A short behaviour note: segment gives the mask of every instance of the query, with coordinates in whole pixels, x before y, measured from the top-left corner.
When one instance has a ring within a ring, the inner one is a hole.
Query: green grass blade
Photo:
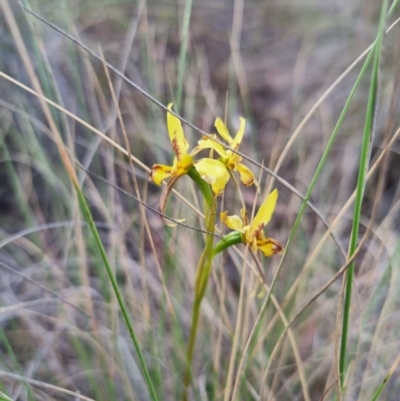
[[[388,17],[390,17],[394,11],[398,4],[400,0],[394,0],[388,12]]]
[[[180,51],[178,65],[178,77],[176,98],[175,105],[177,111],[179,112],[181,108],[182,97],[184,76],[187,51],[188,40],[188,36],[192,6],[192,0],[186,0],[185,5],[182,30]]]
[[[371,397],[371,401],[376,401],[379,397],[383,390],[387,384],[400,363],[400,356],[397,356],[395,361],[379,385],[372,398]],[[388,270],[392,271],[398,268],[397,262],[400,256],[400,242],[398,242],[394,253],[389,262],[388,266]],[[383,292],[382,283],[385,278],[384,274],[377,286],[376,290],[376,294],[382,294]],[[397,284],[394,288],[398,288]],[[388,295],[390,297],[390,291]]]
[[[9,364],[8,362],[10,372],[18,372],[19,375],[24,376],[24,372],[11,344],[10,343],[6,334],[3,329],[0,329],[0,337],[2,349],[2,358],[5,362],[7,355],[9,358]],[[36,398],[33,391],[32,392],[31,386],[26,382],[21,383],[27,392],[27,396],[29,401],[36,401]],[[10,398],[6,398],[6,395],[0,391],[0,401],[2,401],[1,395],[4,400],[10,400]],[[2,386],[0,382],[0,388],[3,390]],[[4,369],[4,364],[1,368]]]
[[[378,388],[374,394],[372,399],[370,400],[372,401],[376,401],[382,392],[384,388],[400,363],[400,355],[398,355],[395,362],[389,370],[385,377],[382,381]]]
[[[379,68],[386,16],[387,0],[383,0],[377,37],[372,51],[374,55],[367,109],[360,157],[359,166],[359,171],[357,183],[356,194],[350,243],[348,254],[349,258],[353,255],[357,247],[359,227],[361,215],[361,209],[365,187],[367,171],[371,145],[371,139],[373,128],[377,94]],[[351,302],[352,284],[354,273],[354,261],[349,267],[346,276],[346,284],[342,326],[342,335],[340,349],[340,354],[339,369],[341,385],[343,390],[346,365],[346,356]]]
[[[102,260],[106,269],[108,277],[111,283],[124,319],[134,346],[138,356],[143,375],[144,374],[151,398],[154,401],[158,400],[155,389],[146,364],[140,345],[133,328],[126,306],[114,275],[105,250],[91,213],[85,197],[79,187],[75,185],[81,207],[82,210],[87,220],[90,230],[92,233]]]
[[[0,392],[0,401],[13,401],[12,399],[2,392]]]

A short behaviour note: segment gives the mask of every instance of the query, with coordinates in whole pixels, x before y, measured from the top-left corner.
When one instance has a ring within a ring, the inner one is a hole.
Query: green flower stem
[[[231,246],[239,244],[243,242],[243,234],[237,231],[233,231],[226,235],[223,239],[219,241],[215,247],[213,249],[213,253],[214,257],[219,253]]]
[[[184,378],[184,389],[182,399],[184,401],[188,401],[188,388],[190,385],[192,378],[192,364],[197,332],[201,303],[205,293],[211,270],[214,254],[213,249],[214,235],[216,219],[217,200],[216,196],[211,196],[211,202],[206,212],[206,229],[208,233],[206,236],[205,247],[199,261],[197,268],[195,286],[195,295],[192,314],[192,321],[188,345],[186,366]]]
[[[202,179],[200,175],[197,171],[194,166],[192,166],[187,173],[187,174],[196,184],[202,193],[203,197],[208,208],[210,208],[212,203],[213,196],[211,188],[209,184]]]

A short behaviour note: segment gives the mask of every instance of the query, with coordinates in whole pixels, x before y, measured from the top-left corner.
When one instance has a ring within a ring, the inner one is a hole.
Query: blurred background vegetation
[[[0,201],[0,391],[12,400],[147,400],[151,398],[96,245],[80,209],[78,199],[58,152],[48,115],[38,97],[8,79],[35,89],[35,79],[46,97],[61,107],[48,109],[69,153],[126,303],[160,401],[180,399],[196,265],[204,243],[203,234],[185,227],[166,228],[157,214],[147,209],[145,222],[140,213],[127,156],[99,135],[99,131],[125,149],[125,143],[103,64],[66,37],[27,12],[15,1],[0,0]],[[146,92],[165,105],[172,101],[181,116],[206,132],[214,132],[214,117],[225,117],[232,134],[237,130],[240,116],[246,117],[246,134],[240,151],[277,173],[301,193],[305,194],[365,59],[347,70],[376,38],[382,1],[260,0],[145,0],[140,2],[117,0],[25,0],[23,5],[79,40],[110,63]],[[395,138],[399,122],[400,53],[399,28],[396,24],[384,38],[370,158],[371,171],[365,190],[359,235],[369,234],[356,259],[347,354],[344,400],[370,400],[389,371],[393,375],[383,389],[381,400],[398,400],[400,379],[396,361],[399,354],[400,252],[399,244],[400,170],[399,143]],[[289,321],[344,265],[352,228],[353,210],[352,195],[356,188],[372,67],[368,68],[356,91],[310,199],[328,223],[342,250],[327,234],[327,229],[313,210],[307,208],[282,264],[272,293]],[[273,303],[268,304],[255,333],[241,373],[235,380],[238,400],[315,400],[335,398],[336,352],[340,333],[342,277],[338,278],[296,320],[291,328],[292,340],[277,341],[286,326]],[[235,373],[263,302],[258,279],[235,251],[217,259],[202,311],[195,361],[191,400],[223,400],[234,336],[239,336]],[[172,156],[163,110],[114,73],[110,73],[133,156],[144,164],[134,163],[141,199],[157,210],[161,189],[148,181],[148,167],[155,163],[171,164]],[[271,188],[279,187],[280,199],[266,233],[286,244],[302,201],[292,190],[263,172],[258,205]],[[187,224],[201,229],[201,201],[188,177],[183,177],[176,188],[192,207],[173,195],[167,213],[176,218],[185,217]],[[235,186],[230,185],[224,194],[224,210],[239,212],[240,202]],[[267,283],[271,283],[281,258],[261,259]],[[240,291],[244,291],[244,319],[239,331],[235,327]],[[255,199],[255,188],[245,188],[242,193],[249,210]],[[185,133],[192,147],[200,137],[199,133],[184,124]],[[387,28],[399,17],[396,9],[387,22]],[[250,166],[257,177],[260,169]]]

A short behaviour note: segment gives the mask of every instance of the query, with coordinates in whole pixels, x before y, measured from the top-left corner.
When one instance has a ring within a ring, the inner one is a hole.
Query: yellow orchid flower
[[[172,114],[167,111],[167,126],[170,140],[175,156],[174,161],[172,166],[157,164],[153,165],[150,174],[150,178],[155,184],[160,185],[165,179],[174,178],[173,183],[175,183],[177,178],[188,173],[190,169],[194,166],[202,178],[211,185],[213,192],[217,195],[221,194],[229,178],[229,174],[221,161],[205,158],[195,162],[193,156],[200,151],[197,147],[189,154],[188,152],[189,144],[185,138],[182,126],[180,120]],[[173,104],[171,102],[167,108],[172,111]]]
[[[275,208],[278,196],[278,190],[276,189],[270,193],[260,207],[253,220],[250,224],[247,224],[246,213],[244,209],[241,210],[241,217],[236,215],[228,216],[228,212],[221,212],[220,217],[221,221],[231,229],[242,233],[242,242],[249,245],[255,253],[258,250],[264,253],[265,256],[269,257],[283,252],[284,248],[274,239],[265,236],[263,230],[270,220]]]
[[[222,145],[207,137],[203,137],[198,143],[197,151],[205,149],[213,149],[221,156],[219,160],[223,163],[228,170],[236,171],[239,172],[241,181],[244,185],[249,186],[255,182],[255,178],[251,170],[243,164],[241,163],[242,157],[230,150],[225,150]],[[235,138],[231,137],[228,130],[223,121],[218,117],[215,122],[215,126],[219,134],[228,144],[233,150],[238,150],[243,138],[245,129],[245,119],[240,117],[240,126]]]
[[[150,175],[151,180],[159,186],[166,179],[172,177],[178,177],[187,173],[193,164],[193,158],[187,152],[189,145],[185,138],[183,130],[180,120],[169,112],[167,112],[167,125],[170,141],[175,154],[175,158],[172,166],[157,164],[153,165]],[[172,111],[172,103],[170,103],[167,108]]]

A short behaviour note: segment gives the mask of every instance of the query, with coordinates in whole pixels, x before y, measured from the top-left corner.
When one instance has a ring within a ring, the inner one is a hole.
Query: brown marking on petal
[[[260,238],[258,238],[260,233],[262,233],[262,231],[265,225],[264,223],[260,223],[257,227],[253,232],[255,237],[259,239]],[[264,238],[264,236],[263,234],[261,238]]]
[[[284,249],[280,243],[274,239],[266,237],[268,238],[258,239],[257,240],[257,246],[260,251],[261,251],[268,257],[283,253]],[[264,246],[270,247],[270,252],[263,249],[261,248],[266,247]]]
[[[151,177],[154,173],[152,172],[157,172],[159,170],[163,168],[159,165],[156,164],[152,166],[150,173]]]
[[[269,238],[265,238],[265,243],[269,243],[272,244],[272,250],[274,251],[274,255],[283,253],[284,249],[282,245],[277,241],[275,239]]]
[[[273,244],[272,247],[275,255],[276,254],[282,254],[284,251],[284,247],[277,241],[273,239],[269,238],[270,242]]]
[[[243,182],[242,180],[242,182],[245,186],[249,186],[253,184],[254,180],[253,176],[252,178],[251,176],[249,179]]]
[[[181,156],[181,154],[178,143],[178,140],[176,136],[176,130],[173,135],[173,139],[171,143],[172,145],[172,147],[177,159],[180,160]]]
[[[157,173],[157,171],[162,169],[163,168],[159,165],[153,165],[150,172],[149,180],[154,182],[153,176]]]

